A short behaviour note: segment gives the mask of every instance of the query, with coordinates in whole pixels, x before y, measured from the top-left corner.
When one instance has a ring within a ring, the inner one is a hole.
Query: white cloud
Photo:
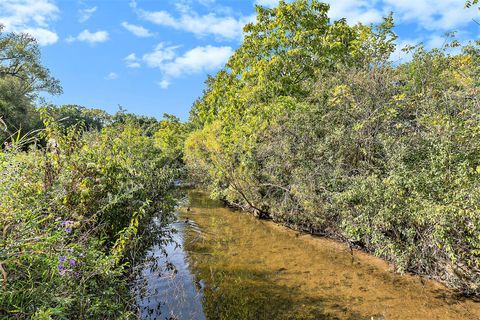
[[[434,2],[430,0],[384,0],[382,5],[392,11],[399,22],[410,22],[415,23],[428,30],[435,30],[452,31],[458,28],[466,25],[472,22],[472,19],[480,16],[478,9],[476,8],[464,9],[464,1],[452,0],[438,0]]]
[[[199,3],[205,6],[210,6],[214,4],[215,2],[215,0],[198,0]]]
[[[139,61],[141,60],[136,57],[135,53],[131,53],[123,59],[126,63],[127,67],[132,68],[138,68],[142,66]]]
[[[423,29],[435,31],[453,31],[466,25],[472,23],[472,19],[480,18],[480,13],[478,8],[464,9],[464,1],[456,0],[380,0],[325,0],[325,2],[330,4],[329,17],[335,20],[345,17],[350,24],[361,22],[365,24],[376,23],[380,22],[382,18],[393,11],[396,23],[411,23],[416,24]],[[278,5],[278,0],[256,0],[255,3],[267,7],[274,7]]]
[[[132,53],[130,54],[124,58],[124,60],[129,61],[136,61],[137,59],[136,54],[134,53]]]
[[[76,37],[74,37],[70,35],[66,38],[65,37],[65,41],[68,43],[71,43],[75,41],[76,41]]]
[[[455,0],[437,0],[433,2],[430,0],[368,0],[327,0],[331,7],[329,15],[332,19],[346,18],[351,23],[361,22],[367,24],[380,22],[382,17],[387,15],[391,12],[393,12],[396,23],[412,23],[417,25],[421,28],[434,31],[453,31],[472,22],[472,19],[480,16],[477,8],[464,9],[463,1]]]
[[[256,0],[255,3],[255,4],[266,7],[272,8],[277,6],[279,2],[279,0]]]
[[[448,44],[449,44],[452,39],[455,39],[446,35],[432,34],[427,37],[419,37],[412,39],[398,39],[396,42],[396,48],[395,52],[391,54],[390,60],[395,63],[403,63],[407,62],[411,60],[413,56],[414,50],[407,51],[403,50],[406,47],[410,47],[423,46],[426,50],[431,50],[435,48],[444,48],[447,53],[454,54],[459,54],[461,49],[462,48],[453,48],[443,47]]]
[[[86,29],[80,33],[77,37],[77,40],[80,41],[92,43],[103,42],[107,41],[109,37],[109,35],[107,31],[103,31],[91,32],[87,29]]]
[[[350,24],[354,24],[361,22],[365,24],[376,23],[381,21],[383,16],[389,13],[380,9],[375,5],[380,2],[377,0],[324,0],[323,2],[330,4],[330,9],[328,16],[333,20],[337,20],[345,17]],[[276,7],[280,0],[256,0],[255,4],[271,8]]]
[[[174,59],[163,64],[160,68],[167,76],[178,77],[187,74],[191,74],[211,71],[222,67],[233,53],[233,49],[230,47],[217,47],[208,45],[204,47],[197,47],[188,51],[181,56],[179,56]]]
[[[407,47],[413,47],[418,45],[422,42],[421,39],[417,38],[418,39],[413,39],[397,40],[396,43],[396,48],[395,50],[390,57],[390,61],[391,61],[396,64],[404,63],[409,61],[412,59],[413,53],[412,51],[405,51],[404,49]]]
[[[389,13],[379,8],[375,5],[379,2],[377,1],[373,0],[329,0],[325,1],[330,5],[329,17],[333,20],[337,20],[343,18],[347,19],[348,23],[353,24],[360,22],[366,24],[377,23],[382,21],[382,17],[387,15]]]
[[[56,20],[59,10],[57,6],[50,0],[0,0],[0,24],[5,25],[5,30],[11,32],[25,32],[35,37],[40,45],[48,45],[56,43],[58,40],[58,35],[51,29],[50,24]]]
[[[86,29],[81,32],[75,37],[71,36],[67,37],[66,40],[69,43],[76,41],[85,42],[92,44],[104,42],[108,40],[109,39],[109,35],[107,31],[101,31],[91,32],[87,29]]]
[[[114,72],[110,72],[107,76],[104,77],[105,80],[115,80],[119,78],[119,75],[118,74]]]
[[[125,29],[132,33],[136,36],[141,37],[150,37],[154,35],[147,29],[142,26],[135,25],[133,24],[129,24],[129,23],[125,21],[120,24],[125,28]]]
[[[430,49],[433,48],[440,48],[442,47],[449,42],[450,39],[446,36],[435,35],[431,35],[428,39],[425,44],[426,47]]]
[[[170,82],[167,80],[163,80],[159,82],[158,81],[158,85],[163,89],[168,89],[169,85],[170,87]]]
[[[130,68],[140,68],[141,66],[142,65],[138,62],[130,62],[132,63],[128,63],[127,66]]]
[[[204,15],[200,15],[191,10],[188,12],[182,9],[179,17],[175,17],[166,11],[151,11],[139,10],[138,12],[142,18],[156,24],[173,28],[179,30],[190,32],[198,36],[213,35],[225,39],[240,39],[242,35],[244,25],[254,19],[254,16],[236,18],[232,16],[219,16],[215,13],[211,13]]]
[[[27,33],[37,39],[38,43],[43,46],[53,44],[57,42],[59,38],[57,34],[54,32],[47,29],[41,28],[26,28],[21,31]]]
[[[161,72],[164,78],[157,84],[163,89],[167,89],[170,85],[172,79],[188,75],[214,71],[222,67],[228,60],[234,51],[231,47],[226,46],[220,47],[210,46],[199,46],[187,51],[180,55],[176,52],[181,46],[166,46],[163,42],[156,46],[152,52],[144,54],[141,60],[148,66],[152,68],[158,68]],[[128,63],[139,63],[139,58],[133,53],[123,59]]]
[[[180,47],[176,46],[171,46],[167,47],[162,43],[158,44],[153,51],[144,55],[142,59],[149,67],[156,67],[161,68],[166,61],[170,61],[174,59],[176,55],[175,50]]]
[[[78,11],[79,19],[78,19],[80,23],[86,22],[86,21],[90,19],[94,12],[95,13],[97,9],[96,5],[95,7],[89,8],[81,9]]]

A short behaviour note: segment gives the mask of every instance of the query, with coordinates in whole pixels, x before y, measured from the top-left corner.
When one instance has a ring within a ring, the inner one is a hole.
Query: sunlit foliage
[[[298,0],[291,3],[281,1],[277,9],[258,8],[257,22],[246,26],[245,40],[221,72],[208,80],[204,95],[195,103],[190,119],[196,130],[186,139],[185,160],[193,178],[207,185],[214,195],[255,213],[261,217],[273,219],[299,229],[340,239],[391,261],[399,271],[411,271],[439,279],[468,294],[480,294],[480,221],[479,112],[479,47],[475,44],[464,47],[459,55],[451,55],[448,50],[459,45],[454,41],[447,47],[429,51],[420,46],[410,49],[414,55],[411,61],[400,65],[392,64],[388,59],[395,49],[392,17],[388,17],[377,27],[349,26],[343,21],[330,22],[327,16],[328,6],[315,1]]]
[[[149,237],[139,235],[149,228],[154,214],[160,234],[153,234],[168,242],[169,234],[164,227],[171,221],[173,209],[176,203],[170,192],[181,175],[181,153],[183,141],[179,134],[183,125],[176,119],[167,117],[162,123],[153,118],[136,116],[121,110],[113,116],[97,109],[89,109],[75,105],[36,107],[38,92],[45,91],[55,94],[62,92],[59,84],[40,63],[40,53],[35,40],[25,34],[0,34],[0,195],[0,319],[119,319],[136,318],[129,280],[133,260],[141,253],[141,243]]]

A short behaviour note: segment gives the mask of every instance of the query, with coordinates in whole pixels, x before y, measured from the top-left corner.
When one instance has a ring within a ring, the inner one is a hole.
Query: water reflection
[[[347,247],[332,241],[300,234],[266,221],[261,221],[242,213],[234,213],[217,202],[210,200],[204,193],[192,191],[189,195],[191,210],[182,214],[200,226],[201,234],[186,228],[185,245],[191,269],[197,281],[201,279],[205,284],[203,291],[203,307],[207,319],[480,319],[480,305],[471,301],[457,301],[448,290],[436,283],[412,276],[394,274],[383,261],[358,252],[352,257]]]
[[[157,245],[150,249],[145,262],[142,266],[143,269],[137,279],[136,287],[139,288],[137,295],[137,306],[139,310],[141,319],[154,319],[158,320],[163,319],[196,319],[200,320],[205,319],[201,302],[202,292],[200,284],[195,282],[193,277],[189,270],[189,265],[186,258],[186,252],[182,249],[185,224],[186,223],[179,221],[171,224],[172,232],[172,241],[162,247]]]
[[[167,258],[163,257],[158,249],[151,250],[154,260],[162,265],[167,261],[171,262],[178,268],[172,279],[164,278],[168,271],[163,268],[160,274],[156,271],[144,270],[148,283],[145,297],[138,302],[152,311],[157,307],[160,312],[143,313],[143,319],[167,319],[173,315],[178,319],[383,319],[480,319],[480,305],[470,300],[460,301],[441,285],[414,276],[393,274],[385,262],[356,251],[353,258],[345,246],[332,241],[300,234],[266,221],[261,221],[242,213],[234,213],[219,202],[211,200],[203,192],[190,191],[189,196],[189,210],[182,210],[180,221],[173,225],[179,232],[174,235],[175,239],[183,247],[167,246]]]

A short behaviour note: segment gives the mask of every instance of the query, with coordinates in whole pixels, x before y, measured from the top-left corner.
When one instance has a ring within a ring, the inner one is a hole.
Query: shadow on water
[[[347,308],[337,301],[314,297],[303,297],[298,289],[276,283],[277,273],[267,272],[260,272],[252,270],[224,270],[218,269],[213,272],[206,270],[196,270],[195,274],[198,278],[204,276],[208,279],[204,292],[203,307],[208,319],[308,319],[331,320],[340,318],[324,309],[325,304],[335,304],[336,312],[342,314],[342,319],[367,319],[358,314],[352,313]]]
[[[144,268],[142,272],[146,281],[145,294],[137,299],[138,304],[145,307],[142,319],[270,319],[330,319],[340,320],[367,319],[371,320],[394,319],[480,319],[480,305],[470,300],[455,299],[451,292],[436,283],[409,275],[399,275],[390,271],[388,265],[382,261],[359,252],[352,257],[345,246],[332,241],[306,235],[299,237],[297,233],[267,221],[262,221],[224,207],[222,202],[213,200],[200,191],[189,191],[188,209],[180,210],[178,221],[171,226],[178,230],[174,237],[179,246],[172,244],[166,247],[166,257],[158,247],[150,249],[151,259],[157,269]]]
[[[224,203],[222,201],[213,199],[209,197],[206,193],[198,190],[190,190],[188,193],[188,201],[189,205],[191,208],[202,209],[208,208],[209,209],[222,208],[224,207]]]
[[[333,298],[324,297],[306,296],[299,290],[299,286],[282,285],[279,280],[289,272],[287,268],[280,268],[272,270],[258,268],[255,257],[255,250],[249,250],[249,233],[257,227],[256,223],[248,227],[235,223],[236,217],[232,215],[233,221],[217,220],[215,216],[209,218],[209,228],[202,222],[203,232],[187,232],[184,240],[190,263],[197,282],[203,283],[203,307],[207,319],[316,319],[320,320],[353,319],[368,319],[359,314],[350,312],[343,302]],[[196,221],[198,210],[208,209],[200,213],[214,213],[219,209],[231,211],[223,207],[223,202],[211,199],[202,192],[198,191],[190,191],[189,196],[191,211],[184,214],[189,217],[192,221]],[[229,248],[238,247],[245,249],[251,253],[250,265],[235,264],[235,260],[242,259],[242,255],[237,252],[229,253]],[[324,307],[327,303],[333,311],[327,311]],[[248,217],[237,212],[241,220]],[[217,228],[226,231],[219,234]],[[248,219],[249,223],[259,221]],[[299,273],[299,277],[306,276]],[[335,314],[342,314],[340,318]]]

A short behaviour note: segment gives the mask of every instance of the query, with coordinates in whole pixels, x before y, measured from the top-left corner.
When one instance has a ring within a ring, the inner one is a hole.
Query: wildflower
[[[61,276],[65,275],[66,271],[66,266],[65,268],[64,263],[66,259],[65,255],[64,257],[63,255],[61,258],[60,256],[59,263],[57,268],[59,272],[59,273]]]
[[[71,228],[74,223],[74,221],[69,220],[63,221],[59,224],[65,228],[64,230],[66,233],[70,233],[72,230],[72,228]]]
[[[61,256],[59,259],[59,263],[57,267],[60,276],[64,276],[67,272],[72,272],[73,270],[72,269],[75,268],[77,264],[75,260],[73,259],[68,259],[68,261],[66,256]],[[71,270],[67,268],[68,266],[72,268]],[[69,262],[68,263],[68,264],[65,263]]]

